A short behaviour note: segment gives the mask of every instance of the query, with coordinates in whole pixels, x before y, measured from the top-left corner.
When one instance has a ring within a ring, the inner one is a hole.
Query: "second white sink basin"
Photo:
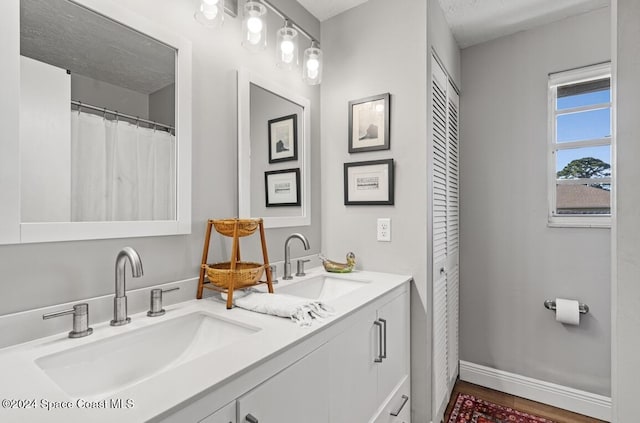
[[[36,363],[64,392],[73,397],[90,398],[105,397],[110,393],[116,392],[159,373],[194,359],[204,354],[223,347],[260,330],[254,327],[244,325],[203,312],[194,312],[189,314],[160,322],[143,328],[133,330],[74,348],[37,359]]]
[[[342,277],[334,277],[326,275],[321,275],[312,278],[293,283],[292,284],[276,288],[276,293],[282,293],[311,299],[315,299],[323,301],[329,301],[354,291],[367,285],[371,281],[354,279]]]

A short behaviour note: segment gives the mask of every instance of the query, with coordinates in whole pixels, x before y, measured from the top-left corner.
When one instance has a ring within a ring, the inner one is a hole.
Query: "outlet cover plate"
[[[384,242],[391,242],[391,218],[377,218],[377,240]]]

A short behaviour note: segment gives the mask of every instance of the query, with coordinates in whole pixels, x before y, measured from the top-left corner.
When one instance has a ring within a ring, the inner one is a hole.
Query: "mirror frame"
[[[310,100],[261,76],[246,69],[239,69],[238,74],[238,209],[240,218],[262,217],[266,228],[279,228],[286,227],[307,226],[311,224],[310,141],[311,136],[310,113]],[[302,129],[303,140],[300,144],[301,170],[301,185],[302,189],[301,216],[251,216],[251,168],[250,107],[250,89],[251,83],[258,86],[298,105],[303,108]]]
[[[192,115],[191,111],[192,81],[192,47],[190,41],[178,35],[114,2],[101,0],[72,0],[72,2],[131,28],[177,50],[176,71],[176,132],[177,146],[176,157],[177,219],[169,221],[52,222],[32,223],[22,223],[20,215],[20,148],[19,144],[20,64],[20,0],[3,0],[0,4],[0,53],[5,59],[4,67],[0,67],[0,84],[6,88],[6,94],[0,97],[0,123],[5,133],[0,142],[0,226],[0,244],[10,244],[133,237],[174,235],[191,233],[191,183]]]

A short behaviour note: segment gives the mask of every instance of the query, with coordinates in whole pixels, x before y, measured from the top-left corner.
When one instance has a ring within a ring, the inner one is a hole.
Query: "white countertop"
[[[0,422],[70,422],[74,421],[107,422],[139,422],[159,419],[208,395],[207,399],[212,407],[222,406],[271,375],[295,361],[286,353],[312,336],[336,325],[343,318],[410,280],[410,276],[361,271],[355,271],[343,277],[370,280],[364,287],[327,303],[335,310],[335,315],[322,321],[315,321],[311,327],[301,327],[288,319],[254,313],[238,308],[227,310],[224,304],[216,297],[200,300],[192,300],[166,307],[167,313],[162,317],[148,318],[145,313],[133,314],[131,324],[119,327],[111,327],[108,322],[91,325],[95,332],[90,336],[78,339],[69,339],[66,332],[6,348],[0,350]],[[229,345],[148,378],[104,398],[70,398],[35,363],[36,359],[45,356],[187,314],[202,311],[261,329]],[[280,287],[324,274],[322,267],[308,270],[307,276],[289,281],[281,281],[274,286],[276,294]],[[122,408],[113,407],[110,400],[122,399]],[[47,405],[69,407],[46,410]],[[257,366],[272,363],[263,370]]]

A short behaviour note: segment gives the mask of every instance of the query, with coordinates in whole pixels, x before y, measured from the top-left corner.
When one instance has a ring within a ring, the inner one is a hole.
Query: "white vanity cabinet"
[[[190,421],[208,423],[410,423],[410,349],[409,284],[407,280],[355,309],[301,341],[286,347],[264,362],[235,376],[192,403],[156,421],[167,423]]]
[[[331,422],[364,422],[373,421],[376,417],[376,410],[383,410],[387,408],[387,404],[395,400],[394,393],[402,382],[409,379],[409,293],[404,291],[379,307],[353,317],[354,323],[350,328],[329,342],[331,354],[331,366],[330,370],[333,387],[330,400],[331,406]],[[409,396],[409,382],[401,394]]]
[[[325,347],[321,347],[241,397],[237,401],[238,423],[329,423],[329,394],[333,387],[327,371],[330,365],[329,358],[329,350]]]

